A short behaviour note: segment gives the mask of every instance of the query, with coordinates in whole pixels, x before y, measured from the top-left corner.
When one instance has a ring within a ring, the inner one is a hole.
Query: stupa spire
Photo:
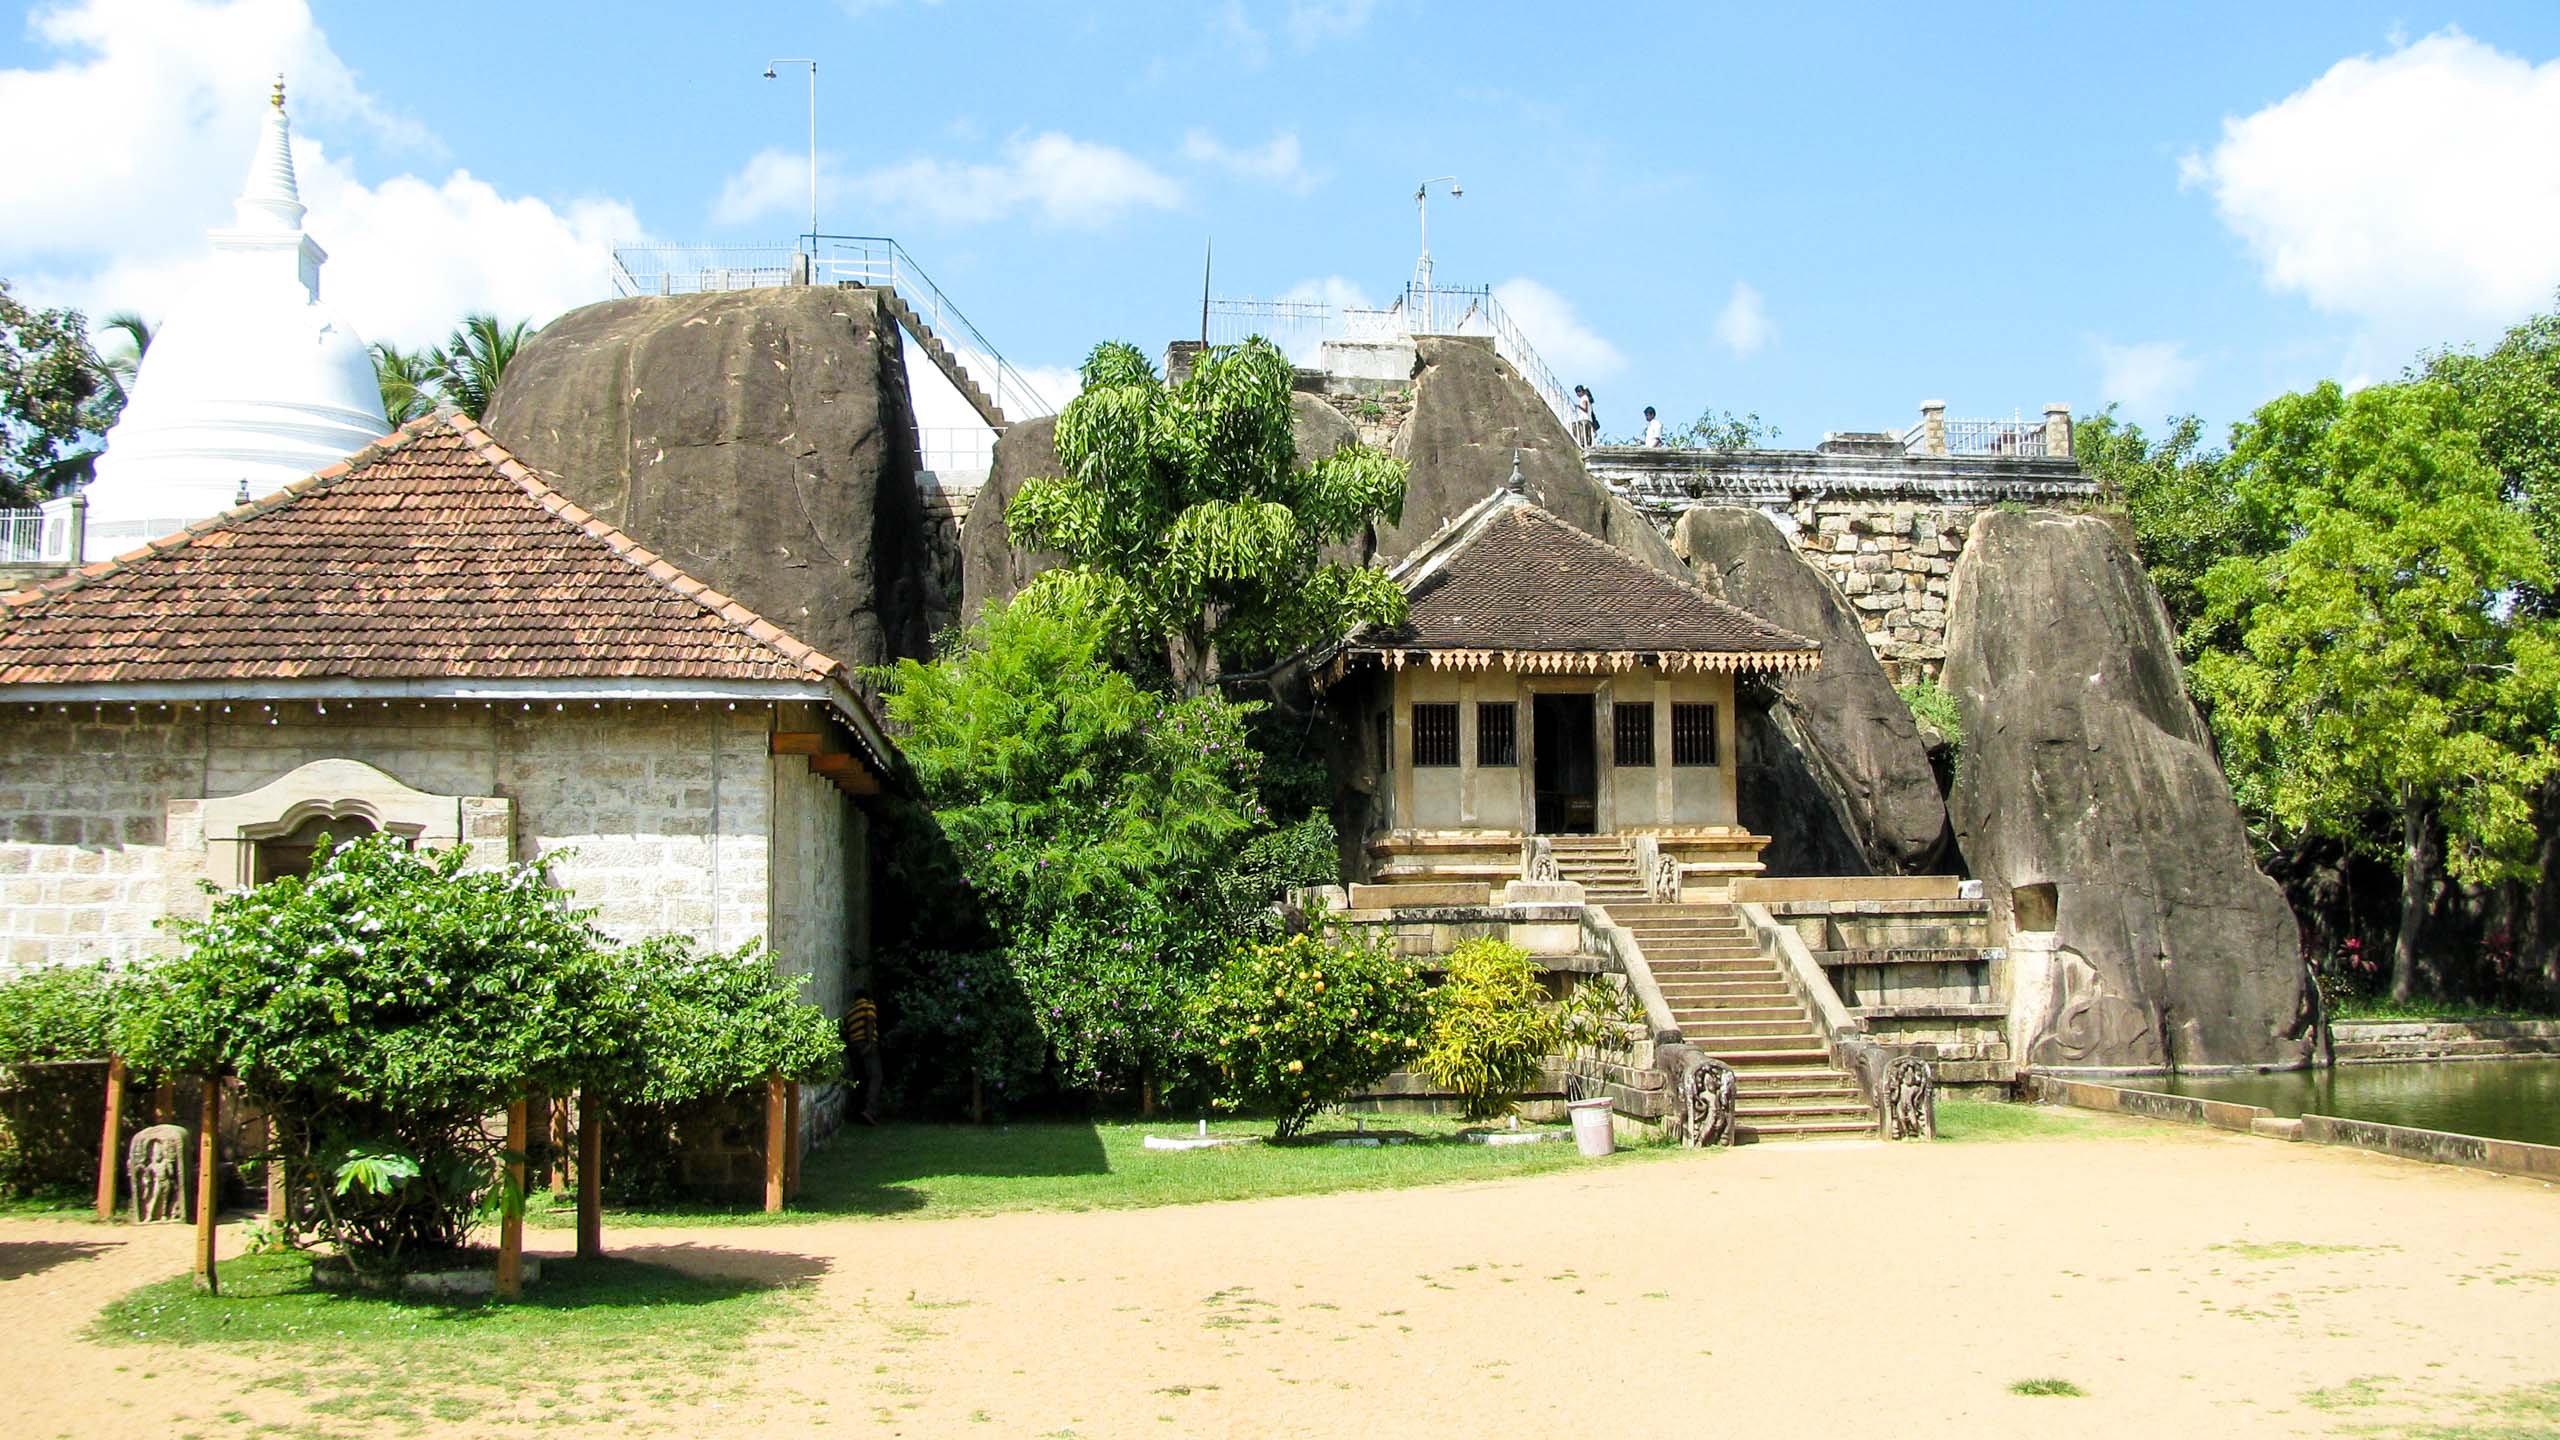
[[[306,211],[298,196],[298,186],[291,154],[289,120],[286,112],[284,77],[278,74],[263,119],[263,129],[235,208],[236,227],[245,231],[300,231]]]

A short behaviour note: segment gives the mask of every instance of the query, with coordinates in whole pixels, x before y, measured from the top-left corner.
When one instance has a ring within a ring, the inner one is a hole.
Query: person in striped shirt
[[[847,1047],[859,1059],[862,1069],[862,1106],[857,1115],[864,1124],[877,1125],[879,1100],[883,1085],[878,1013],[873,1001],[866,992],[856,998],[842,1019],[841,1030]]]

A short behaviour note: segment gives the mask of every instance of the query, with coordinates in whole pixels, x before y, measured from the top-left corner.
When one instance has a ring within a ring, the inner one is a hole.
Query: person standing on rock
[[[1652,406],[1646,406],[1643,411],[1645,426],[1641,443],[1647,448],[1663,448],[1665,444],[1662,427]]]
[[[1593,396],[1586,386],[1578,384],[1574,387],[1574,411],[1572,422],[1574,439],[1581,448],[1587,449],[1596,444],[1598,432]]]

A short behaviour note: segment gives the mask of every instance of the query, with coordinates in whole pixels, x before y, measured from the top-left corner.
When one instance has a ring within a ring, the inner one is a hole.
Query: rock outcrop
[[[2183,686],[2166,611],[2137,560],[2100,519],[1991,511],[1978,516],[1955,574],[1945,683],[1959,702],[1963,752],[1949,804],[1958,844],[1996,906],[2016,916],[2011,1050],[2030,1065],[2132,1067],[2303,1064],[2310,1054],[2311,1013],[2294,919],[2278,887],[2255,868],[2238,809]]]
[[[1376,559],[1391,565],[1432,536],[1441,526],[1506,483],[1516,449],[1529,498],[1570,524],[1669,574],[1685,573],[1676,553],[1645,518],[1586,472],[1580,452],[1552,409],[1495,351],[1489,338],[1420,336],[1412,413],[1397,436],[1394,451],[1411,465],[1408,489],[1400,521],[1375,528]]]
[[[896,326],[872,290],[794,287],[613,301],[576,310],[544,327],[514,359],[484,421],[493,435],[579,503],[829,655],[854,665],[925,654],[957,603],[936,584],[919,491],[914,423]]]
[[[990,602],[1008,599],[1042,572],[1062,562],[1053,552],[1025,550],[1014,545],[1004,518],[1006,506],[1027,480],[1060,471],[1055,445],[1057,416],[1051,415],[1016,422],[997,439],[991,472],[971,506],[961,533],[962,619],[973,622]],[[1293,393],[1293,434],[1301,464],[1328,456],[1357,439],[1353,424],[1317,397]],[[1328,558],[1356,565],[1366,561],[1366,548],[1347,546],[1328,551]]]
[[[1847,602],[1766,515],[1746,506],[1700,506],[1681,515],[1672,546],[1711,590],[1762,618],[1822,644],[1820,669],[1778,677],[1762,691],[1768,702],[1756,725],[1746,716],[1737,782],[1741,822],[1773,841],[1762,857],[1773,874],[1918,874],[1942,867],[1949,839],[1945,807],[1922,738]]]

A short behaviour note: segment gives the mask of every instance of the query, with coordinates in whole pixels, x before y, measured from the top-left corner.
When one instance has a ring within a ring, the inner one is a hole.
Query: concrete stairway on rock
[[[1790,987],[1776,960],[1762,954],[1738,910],[1729,903],[1671,905],[1638,901],[1608,905],[1609,917],[1634,934],[1685,1042],[1737,1069],[1737,1120],[1743,1140],[1873,1134],[1879,1120],[1851,1075],[1834,1067],[1814,1016]]]
[[[1008,422],[999,405],[969,373],[956,353],[936,335],[908,302],[891,290],[883,295],[884,307],[909,334],[988,426],[1000,432],[1007,428]]]

